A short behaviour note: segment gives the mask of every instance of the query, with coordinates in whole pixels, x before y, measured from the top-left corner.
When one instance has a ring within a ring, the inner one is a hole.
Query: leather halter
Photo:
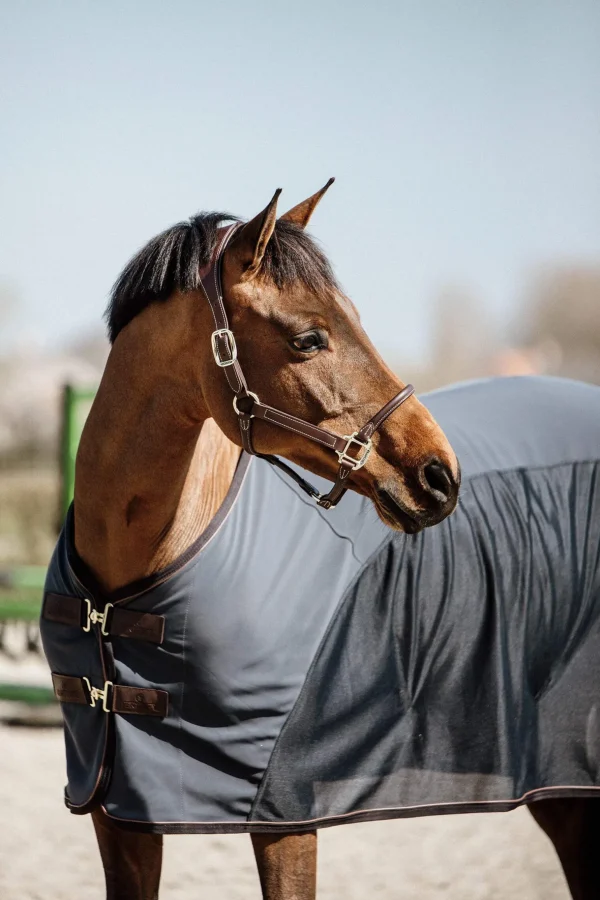
[[[216,327],[211,336],[212,351],[216,364],[223,370],[233,394],[233,406],[238,418],[243,449],[248,453],[264,459],[281,470],[295,482],[324,509],[335,507],[346,491],[350,474],[365,465],[372,448],[372,436],[391,414],[414,393],[414,386],[408,385],[379,410],[361,429],[349,435],[340,436],[261,402],[256,394],[249,390],[238,359],[235,338],[229,327],[222,294],[221,277],[222,260],[225,249],[234,233],[242,226],[238,222],[224,231],[208,265],[200,271],[200,282],[209,303]],[[335,483],[327,494],[322,494],[288,465],[276,456],[258,453],[252,445],[252,419],[261,419],[301,435],[332,450],[337,454],[340,465]]]

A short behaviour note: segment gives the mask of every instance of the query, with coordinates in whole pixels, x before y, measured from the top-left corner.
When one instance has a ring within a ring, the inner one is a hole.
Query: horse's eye
[[[298,351],[305,353],[310,353],[327,347],[327,332],[320,330],[314,330],[298,335],[290,341],[293,348]]]

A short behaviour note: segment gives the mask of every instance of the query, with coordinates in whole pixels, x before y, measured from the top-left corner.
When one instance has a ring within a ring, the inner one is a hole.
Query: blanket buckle
[[[83,627],[83,632],[90,632],[92,624],[100,624],[101,628],[101,633],[105,636],[109,636],[109,633],[106,629],[108,615],[109,609],[113,608],[113,603],[108,603],[106,604],[102,613],[92,608],[91,600],[84,598],[86,605],[86,623]]]
[[[85,683],[89,694],[89,705],[93,708],[95,707],[97,701],[102,701],[102,707],[103,711],[108,713],[112,711],[107,704],[109,697],[109,689],[114,687],[113,681],[105,681],[102,690],[92,686],[89,680],[86,676],[82,676]]]

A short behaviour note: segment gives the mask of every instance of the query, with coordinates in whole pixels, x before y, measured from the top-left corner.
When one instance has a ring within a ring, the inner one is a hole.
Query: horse
[[[114,286],[106,314],[112,349],[77,452],[75,497],[49,567],[40,626],[56,692],[63,710],[69,780],[66,805],[76,814],[91,813],[106,877],[108,900],[149,900],[159,896],[163,833],[244,831],[251,835],[264,900],[315,900],[317,828],[378,817],[510,808],[524,801],[554,843],[574,898],[598,896],[600,872],[594,845],[597,830],[593,678],[571,706],[576,744],[582,719],[586,752],[574,747],[560,711],[571,687],[585,685],[580,659],[588,663],[596,634],[593,600],[597,595],[595,530],[587,526],[600,501],[595,481],[600,447],[600,390],[551,380],[495,380],[432,394],[423,401],[386,366],[362,328],[356,308],[341,289],[324,254],[304,229],[331,183],[277,219],[278,190],[263,212],[246,222],[222,213],[203,213],[160,233],[134,256]],[[549,648],[535,634],[550,594],[560,627],[553,625]]]

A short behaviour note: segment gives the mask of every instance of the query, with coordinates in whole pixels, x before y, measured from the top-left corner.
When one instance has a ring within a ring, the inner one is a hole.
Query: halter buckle
[[[346,445],[342,451],[336,451],[340,464],[347,464],[351,465],[352,470],[355,471],[363,467],[367,461],[372,448],[372,442],[370,438],[365,442],[361,441],[357,436],[359,432],[355,432],[351,435],[342,435],[346,441]],[[360,448],[362,455],[357,458],[350,455],[348,451],[354,443]]]
[[[219,367],[224,368],[233,365],[237,358],[237,348],[235,338],[231,330],[227,328],[215,330],[211,336],[211,344],[214,358],[216,363]],[[220,357],[218,345],[218,337],[226,337],[230,354],[230,358],[224,360]]]
[[[107,705],[109,697],[109,688],[115,687],[112,681],[105,681],[102,690],[92,686],[88,678],[83,675],[83,680],[85,683],[90,697],[89,704],[93,709],[96,705],[96,701],[102,700],[102,707],[103,711],[108,713],[112,711],[110,709]]]

